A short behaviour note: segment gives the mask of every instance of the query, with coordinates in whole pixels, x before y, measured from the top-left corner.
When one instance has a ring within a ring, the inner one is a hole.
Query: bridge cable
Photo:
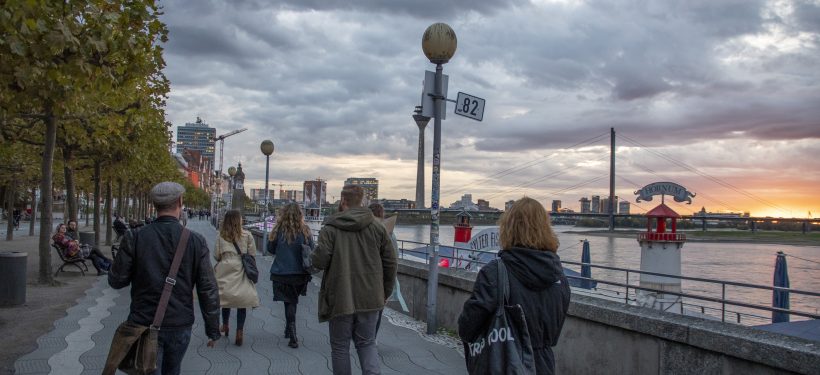
[[[442,195],[456,193],[470,187],[487,183],[497,179],[517,172],[542,163],[557,155],[557,153],[552,153],[548,155],[540,157],[494,173],[486,177],[472,181],[466,185],[443,192]],[[607,132],[581,141],[562,149],[570,149],[583,146],[600,141],[604,137],[609,135],[609,132]]]
[[[698,175],[729,189],[784,212],[788,212],[790,211],[769,201],[755,195],[724,181],[719,179],[699,170],[696,168],[660,152],[650,149],[649,147],[621,134],[618,134],[622,139],[641,147],[645,150],[658,156],[672,163],[690,171]]]
[[[561,175],[561,173],[568,170],[577,168],[577,165],[571,165],[557,171],[551,172],[545,175],[539,177],[534,180],[527,181],[513,187],[513,188],[502,191],[492,194],[486,198],[488,200],[495,197],[506,194],[510,194],[523,188],[529,187],[545,180],[551,177]],[[599,161],[604,159],[608,157],[608,155],[604,155],[599,158],[592,161]]]

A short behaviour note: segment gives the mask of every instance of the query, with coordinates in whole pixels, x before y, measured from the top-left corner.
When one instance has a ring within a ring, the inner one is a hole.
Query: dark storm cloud
[[[480,174],[503,169],[523,158],[559,152],[566,156],[526,170],[532,175],[508,176],[511,186],[593,157],[561,150],[615,127],[617,132],[649,146],[682,145],[678,152],[692,152],[684,146],[715,140],[795,140],[820,138],[820,86],[818,39],[820,11],[816,2],[746,0],[602,1],[422,1],[220,1],[168,2],[164,10],[171,37],[166,50],[167,74],[173,85],[168,112],[176,126],[199,115],[222,132],[247,127],[226,152],[226,159],[246,158],[249,172],[259,175],[258,140],[272,138],[283,155],[298,153],[333,160],[365,155],[374,160],[414,160],[418,131],[409,115],[419,99],[424,70],[435,69],[421,54],[421,34],[431,22],[446,21],[456,30],[459,40],[456,55],[444,68],[450,79],[450,98],[463,91],[488,99],[484,121],[479,123],[456,116],[450,103],[444,129],[444,167],[447,171]],[[280,171],[280,178],[296,180],[347,173],[343,167],[291,163],[292,169]],[[598,172],[577,168],[568,176],[594,177]],[[428,129],[428,163],[432,131]]]

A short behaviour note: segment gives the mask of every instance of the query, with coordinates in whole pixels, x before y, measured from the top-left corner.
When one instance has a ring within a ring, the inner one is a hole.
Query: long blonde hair
[[[242,232],[242,219],[240,211],[236,210],[228,210],[225,216],[220,229],[220,236],[227,241],[233,242],[241,240]]]
[[[519,247],[537,250],[557,252],[559,242],[551,227],[549,217],[543,206],[534,199],[527,197],[523,197],[514,203],[510,209],[505,212],[499,220],[499,238],[502,249],[508,250],[514,247]]]
[[[297,235],[301,233],[304,237],[305,241],[309,241],[311,236],[310,229],[304,222],[302,212],[298,205],[298,204],[293,203],[285,205],[281,208],[274,227],[269,236],[269,240],[274,240],[277,233],[282,232],[287,242],[292,243],[295,239]]]

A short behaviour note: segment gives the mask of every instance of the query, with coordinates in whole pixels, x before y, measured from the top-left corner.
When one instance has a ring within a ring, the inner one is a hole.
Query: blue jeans
[[[158,332],[158,340],[157,369],[153,375],[176,375],[180,374],[182,361],[190,342],[191,336],[192,328],[182,328],[180,329],[163,329]]]
[[[351,366],[349,353],[350,341],[352,340],[356,348],[363,375],[380,374],[380,361],[375,340],[377,322],[382,311],[371,311],[340,316],[330,319],[329,328],[332,366],[334,375],[346,375],[351,374]]]

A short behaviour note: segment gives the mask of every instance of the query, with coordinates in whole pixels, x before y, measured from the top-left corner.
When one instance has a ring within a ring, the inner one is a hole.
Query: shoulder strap
[[[241,256],[242,254],[236,241],[232,241],[233,244],[238,254]]]
[[[166,276],[164,287],[162,293],[154,318],[151,328],[159,329],[164,318],[164,317],[173,287],[176,283],[176,279],[175,279],[179,269],[183,255],[187,247],[187,243],[191,232],[183,226],[180,239],[167,277]]]
[[[509,282],[506,268],[502,259],[498,257],[497,262],[497,274],[498,286],[497,291],[498,305],[497,314],[503,313],[503,308],[507,301],[509,294]]]

